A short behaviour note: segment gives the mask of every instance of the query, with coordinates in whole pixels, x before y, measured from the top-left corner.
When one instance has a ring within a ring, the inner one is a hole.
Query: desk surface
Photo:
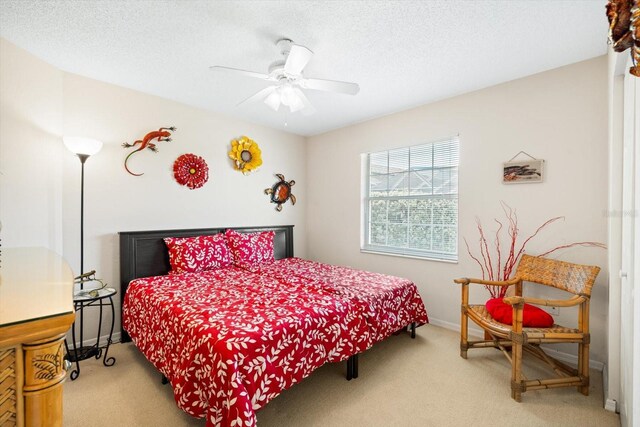
[[[66,313],[73,313],[73,274],[69,265],[61,256],[50,250],[43,248],[2,248],[0,258],[0,327]]]

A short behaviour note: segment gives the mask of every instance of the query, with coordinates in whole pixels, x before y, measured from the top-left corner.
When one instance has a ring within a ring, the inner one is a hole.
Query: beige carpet
[[[407,334],[391,337],[360,356],[359,378],[349,382],[344,379],[346,363],[325,365],[299,384],[284,392],[257,413],[259,427],[316,426],[588,426],[620,426],[619,416],[603,409],[602,378],[600,372],[592,371],[590,396],[586,397],[571,388],[526,392],[520,404],[510,398],[510,370],[506,360],[498,350],[480,349],[470,351],[468,361],[459,357],[459,337],[455,332],[429,325],[417,329],[417,339],[411,340]],[[193,419],[176,407],[170,385],[161,386],[160,375],[132,344],[114,344],[109,352],[118,359],[114,367],[103,367],[99,361],[89,360],[83,362],[81,376],[75,381],[67,380],[64,387],[64,426],[204,426],[204,421]]]

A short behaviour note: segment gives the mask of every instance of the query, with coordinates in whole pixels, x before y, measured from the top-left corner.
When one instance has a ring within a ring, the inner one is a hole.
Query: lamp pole
[[[80,221],[81,225],[80,230],[80,275],[84,274],[83,262],[84,248],[84,188],[84,166],[86,161],[90,156],[86,154],[76,154],[80,160],[81,164],[81,198],[80,203]],[[80,284],[80,289],[83,290],[83,281]],[[81,325],[82,323],[82,311],[81,313]]]
[[[80,275],[84,275],[84,267],[83,263],[84,253],[84,167],[86,161],[90,155],[78,153],[77,156],[80,160],[81,164],[81,176],[80,219]],[[84,344],[84,340],[83,333],[84,329],[83,324],[83,307],[81,307],[79,311],[80,317],[80,343],[81,349]],[[80,284],[80,289],[83,290],[83,282],[81,279]]]

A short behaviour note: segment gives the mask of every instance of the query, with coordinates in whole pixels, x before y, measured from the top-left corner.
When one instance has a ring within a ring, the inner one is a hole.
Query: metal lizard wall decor
[[[121,145],[125,148],[133,147],[139,144],[138,148],[127,155],[124,162],[124,167],[128,173],[134,176],[141,176],[143,173],[136,174],[128,168],[127,163],[130,157],[134,154],[147,148],[153,152],[157,152],[156,144],[151,141],[157,140],[157,142],[164,141],[168,142],[172,140],[170,137],[172,132],[176,131],[177,127],[171,127],[163,127],[156,131],[153,131],[146,134],[143,139],[135,141],[133,144],[124,143]]]

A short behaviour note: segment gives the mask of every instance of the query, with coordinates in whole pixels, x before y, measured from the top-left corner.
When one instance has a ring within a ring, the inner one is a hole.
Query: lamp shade
[[[278,111],[281,103],[281,97],[279,91],[276,89],[269,95],[265,98],[264,103],[274,110],[274,111]]]
[[[66,148],[75,154],[81,154],[91,156],[99,152],[102,147],[103,143],[100,141],[94,139],[79,137],[66,137],[66,135],[63,139],[64,144]]]
[[[264,103],[275,111],[278,111],[281,105],[283,105],[289,108],[291,112],[296,112],[301,110],[306,107],[303,98],[304,96],[300,90],[287,83],[284,84],[279,86],[274,90],[264,99]]]

